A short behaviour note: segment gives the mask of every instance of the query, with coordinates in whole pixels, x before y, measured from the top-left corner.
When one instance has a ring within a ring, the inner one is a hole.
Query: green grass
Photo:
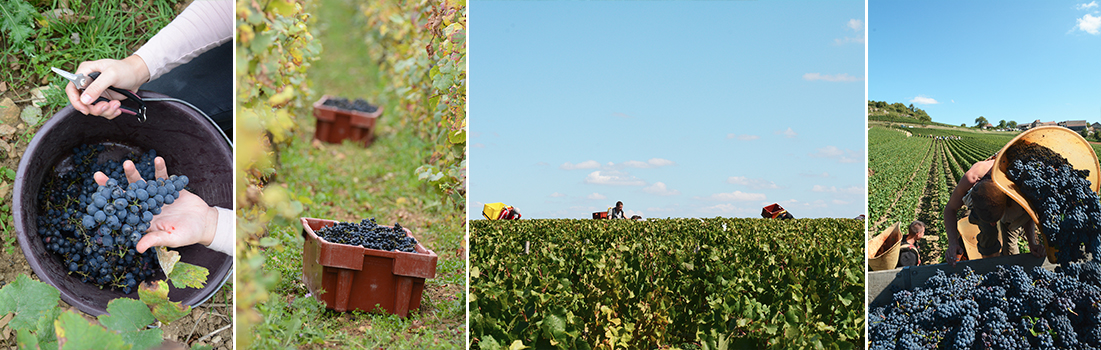
[[[47,103],[41,114],[47,118],[69,103],[63,90],[67,81],[52,72],[49,67],[57,67],[73,72],[80,62],[104,58],[121,59],[131,54],[176,16],[179,1],[139,1],[135,0],[103,2],[86,0],[70,0],[67,7],[78,16],[58,18],[41,17],[42,13],[51,13],[61,8],[61,1],[29,1],[38,18],[33,25],[34,34],[24,46],[12,42],[8,32],[0,27],[0,55],[3,59],[3,67],[0,71],[0,82],[6,83],[8,92],[0,93],[0,98],[7,97],[16,102],[16,108],[24,108],[30,101],[30,89],[49,84],[53,88],[46,91]],[[16,246],[10,219],[10,204],[11,196],[10,192],[0,205],[0,218],[4,221],[0,235],[0,244],[7,253],[13,252]],[[45,118],[38,123],[26,126],[13,137],[13,148],[19,152],[33,137]],[[15,169],[22,153],[4,154],[0,161],[7,169]],[[26,0],[0,0],[7,9],[14,8],[13,2]],[[78,44],[73,38],[79,38]]]
[[[0,50],[5,56],[15,58],[5,62],[5,69],[0,71],[0,80],[8,84],[9,89],[23,94],[31,88],[46,85],[63,88],[66,81],[50,71],[50,67],[57,67],[73,72],[80,62],[105,58],[120,59],[130,55],[176,16],[179,1],[160,0],[150,1],[129,0],[104,2],[85,0],[70,0],[67,7],[74,15],[64,16],[60,18],[42,17],[34,24],[35,33],[29,53],[21,51],[15,44],[4,40],[0,41]],[[44,115],[51,115],[58,109],[68,104],[61,90],[54,90]],[[62,9],[60,1],[34,1],[36,11],[40,14]],[[15,100],[28,98],[30,96],[15,96]]]
[[[310,296],[301,279],[302,268],[300,224],[283,220],[273,221],[268,227],[268,235],[282,244],[266,249],[266,272],[280,276],[280,282],[258,308],[265,320],[257,328],[256,348],[459,348],[463,346],[465,330],[465,259],[459,253],[465,232],[463,211],[450,205],[427,184],[417,179],[414,171],[430,155],[435,143],[417,137],[412,129],[399,127],[401,119],[410,117],[399,112],[394,103],[398,99],[386,96],[387,77],[381,77],[375,62],[369,59],[363,39],[362,19],[357,5],[347,1],[333,0],[319,4],[314,16],[323,48],[321,59],[311,66],[309,78],[316,93],[351,98],[362,98],[385,107],[383,115],[376,125],[376,140],[369,148],[355,143],[325,144],[313,141],[314,121],[308,110],[298,113],[297,130],[292,141],[277,151],[279,164],[275,181],[304,204],[303,216],[344,221],[357,221],[364,218],[376,218],[380,224],[398,223],[410,229],[422,244],[439,255],[436,278],[426,280],[421,307],[405,319],[380,313],[338,312],[327,310]]]

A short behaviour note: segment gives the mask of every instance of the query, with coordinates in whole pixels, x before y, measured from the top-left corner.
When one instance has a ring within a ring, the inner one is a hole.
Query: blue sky
[[[934,121],[970,125],[981,115],[995,124],[1000,120],[1023,122],[1076,120],[1101,121],[1101,1],[870,1],[868,7],[868,95],[871,100],[912,104],[927,111]]]
[[[472,1],[469,7],[469,218],[478,219],[484,203],[501,202],[518,207],[526,218],[586,218],[623,200],[627,213],[650,218],[679,217],[758,217],[762,207],[777,201],[797,217],[854,217],[865,212],[864,131],[864,2],[494,2]]]

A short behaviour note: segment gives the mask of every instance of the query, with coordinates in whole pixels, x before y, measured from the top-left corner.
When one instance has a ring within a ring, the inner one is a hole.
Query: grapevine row
[[[780,220],[715,218],[650,220],[646,222],[593,220],[470,221],[470,312],[471,348],[490,348],[520,345],[535,348],[666,348],[688,343],[698,343],[713,348],[725,338],[734,348],[777,348],[826,346],[843,348],[863,344],[863,262],[859,238],[864,221],[847,219],[812,219]],[[808,244],[807,237],[814,237],[814,244]]]

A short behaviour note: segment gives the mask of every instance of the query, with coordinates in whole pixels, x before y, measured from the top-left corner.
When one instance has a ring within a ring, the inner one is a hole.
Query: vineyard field
[[[482,349],[524,347],[570,349],[663,348],[690,345],[714,349],[726,344],[735,348],[852,348],[864,344],[864,277],[862,219],[806,219],[782,220],[714,218],[710,219],[662,219],[639,222],[614,220],[576,220],[470,221],[470,347]]]
[[[974,163],[987,159],[996,153],[1016,135],[1008,133],[993,133],[944,128],[924,128],[920,127],[896,129],[877,125],[868,130],[869,168],[869,215],[868,236],[873,235],[898,222],[904,227],[916,219],[926,223],[926,241],[933,240],[942,242],[922,251],[922,260],[931,263],[943,262],[942,252],[938,246],[946,246],[947,238],[943,220],[943,211],[957,182]],[[1020,239],[1021,252],[1027,252],[1027,244]],[[1092,145],[1095,151],[1101,150],[1101,145]]]

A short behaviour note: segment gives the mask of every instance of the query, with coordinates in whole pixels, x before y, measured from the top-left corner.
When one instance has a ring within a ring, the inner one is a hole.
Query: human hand
[[[957,243],[951,243],[950,241],[948,248],[945,252],[945,258],[946,262],[948,262],[950,266],[955,266],[957,262],[957,256],[965,254],[963,247]]]
[[[152,246],[178,247],[198,243],[208,246],[213,242],[218,219],[217,209],[208,205],[202,199],[186,190],[180,190],[180,196],[171,204],[167,204],[162,207],[160,214],[155,215],[150,223],[150,228],[137,244],[135,248],[139,253],[143,253]],[[132,161],[127,160],[123,163],[124,171],[128,181],[132,183],[142,179]],[[169,178],[163,158],[157,156],[154,161],[155,173],[155,178]],[[101,172],[97,172],[94,176],[95,181],[101,185],[105,185],[108,177]]]
[[[67,84],[65,90],[70,102],[74,108],[84,114],[102,116],[110,120],[121,114],[121,100],[126,97],[107,89],[112,86],[123,89],[135,91],[143,84],[149,80],[149,73],[146,64],[139,56],[132,55],[122,60],[105,59],[82,62],[78,67],[75,73],[88,75],[94,72],[100,72],[99,76],[82,92],[71,82]],[[100,95],[112,100],[108,102],[94,102]]]
[[[1046,256],[1046,247],[1042,243],[1038,241],[1034,243],[1030,241],[1029,244],[1029,248],[1032,255],[1039,258],[1042,258]]]

